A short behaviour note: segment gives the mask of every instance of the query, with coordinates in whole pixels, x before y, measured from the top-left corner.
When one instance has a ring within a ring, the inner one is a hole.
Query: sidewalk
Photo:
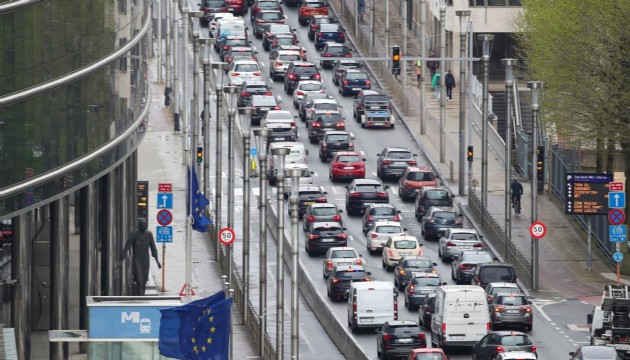
[[[592,271],[587,271],[587,255],[586,233],[580,229],[572,218],[564,214],[563,204],[551,194],[545,192],[538,195],[538,219],[546,224],[548,229],[545,237],[539,241],[539,291],[531,294],[540,299],[582,298],[600,295],[605,284],[614,283],[616,275],[610,267],[601,250],[593,243]],[[434,99],[429,79],[425,79],[427,112],[426,135],[420,135],[420,116],[408,116],[404,118],[406,125],[438,168],[448,186],[457,194],[459,147],[458,132],[459,112],[459,88],[454,89],[453,101],[446,103],[446,159],[454,162],[454,182],[449,182],[450,166],[449,162],[439,164],[439,118],[440,106],[438,101]],[[493,155],[494,151],[504,151],[490,148],[488,152],[488,192],[487,205],[493,219],[503,228],[505,212],[505,170],[503,162]],[[527,182],[523,182],[525,193],[522,199],[522,216],[512,219],[512,240],[520,251],[531,260],[531,239],[529,231],[531,209],[530,194],[531,185]],[[473,164],[473,178],[480,182],[481,166],[481,128],[473,127],[473,145],[475,149],[475,156]],[[410,84],[406,92],[409,104],[420,104],[420,91],[414,76],[409,76]],[[387,56],[383,43],[383,34],[378,32],[374,49],[370,56]],[[415,37],[414,32],[410,30],[407,54],[419,54],[419,40]],[[390,24],[402,24],[402,19],[396,5],[390,3]],[[400,27],[393,25],[390,32],[390,44],[400,44],[402,40]],[[383,9],[378,8],[375,18],[374,29],[384,29]],[[464,208],[468,207],[468,196],[458,196],[457,200]],[[369,25],[365,21],[359,25],[361,32],[369,33]],[[630,284],[630,277],[622,276],[622,283]],[[338,14],[340,14],[339,3],[332,0]],[[348,23],[347,30],[352,31],[353,26]],[[368,49],[356,49],[366,54]],[[458,86],[460,80],[455,73]],[[468,143],[468,132],[466,138]]]

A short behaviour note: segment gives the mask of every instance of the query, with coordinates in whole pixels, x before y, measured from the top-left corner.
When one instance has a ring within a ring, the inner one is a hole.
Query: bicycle
[[[520,215],[521,213],[521,202],[520,197],[513,197],[512,200],[512,208],[514,208],[515,214],[516,215]]]

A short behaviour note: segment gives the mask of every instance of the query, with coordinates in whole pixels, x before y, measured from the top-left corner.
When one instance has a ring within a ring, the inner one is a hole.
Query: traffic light
[[[544,165],[545,155],[544,146],[538,146],[537,149],[537,180],[540,181],[544,181]]]
[[[470,162],[474,161],[473,160],[473,146],[468,146],[467,151],[467,160]]]
[[[203,161],[203,147],[197,147],[196,157],[197,159],[197,163],[202,163]]]
[[[398,46],[393,46],[392,49],[392,74],[397,75],[399,75],[401,71],[401,63],[400,65],[401,60],[401,56],[400,47]]]

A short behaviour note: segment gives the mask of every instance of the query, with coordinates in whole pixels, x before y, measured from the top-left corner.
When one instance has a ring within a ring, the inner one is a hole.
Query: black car
[[[354,146],[353,139],[350,133],[343,131],[327,131],[322,138],[319,144],[319,157],[321,161],[329,161],[333,157],[334,153],[342,151],[354,151]]]
[[[413,348],[427,348],[425,333],[419,327],[418,322],[405,320],[387,321],[377,335],[377,357],[385,359],[392,357],[407,357]]]
[[[433,262],[430,258],[422,256],[403,256],[400,260],[394,270],[394,284],[399,290],[403,290],[408,284],[413,272],[435,273],[437,264]]]
[[[435,239],[439,237],[441,232],[449,228],[463,228],[463,214],[459,213],[452,208],[446,207],[430,207],[422,220],[422,235],[428,240],[431,238]]]
[[[428,210],[431,206],[452,207],[453,205],[453,198],[455,197],[447,187],[424,187],[419,189],[415,202],[415,216],[420,222]]]
[[[270,123],[266,125],[271,131],[271,133],[267,139],[268,143],[266,144],[268,145],[273,142],[288,141],[297,141],[297,133],[291,125],[290,123]]]
[[[288,45],[283,46],[297,46],[298,41],[295,32],[289,25],[277,23],[271,23],[266,26],[263,35],[262,45],[265,50],[269,51],[270,49],[272,40],[274,35],[284,34],[288,35],[293,36],[294,44]]]
[[[348,215],[356,214],[362,212],[368,205],[374,203],[389,203],[389,195],[387,191],[390,186],[384,185],[380,181],[372,179],[354,179],[352,183],[346,186],[347,191],[345,205]]]
[[[241,37],[225,36],[220,39],[219,45],[219,55],[222,61],[225,61],[225,56],[228,51],[231,47],[248,47],[252,44],[247,38]]]
[[[285,20],[285,16],[283,14],[281,10],[262,10],[257,12],[253,19],[252,23],[253,27],[253,32],[256,38],[262,38],[263,34],[271,23],[283,24]]]
[[[397,209],[394,205],[388,204],[369,204],[366,209],[363,217],[362,222],[363,233],[366,234],[374,223],[378,221],[395,221],[400,222],[400,215],[401,211]]]
[[[377,176],[383,180],[391,176],[398,177],[403,173],[408,166],[413,166],[417,165],[417,161],[415,159],[416,154],[412,153],[410,149],[399,147],[387,147],[377,154]]]
[[[361,121],[361,116],[364,114],[365,110],[372,111],[391,111],[391,105],[389,96],[386,95],[374,90],[361,90],[357,95],[353,103],[353,110],[355,119],[359,122]]]
[[[418,308],[424,302],[424,298],[430,294],[434,294],[438,287],[447,283],[442,282],[440,275],[436,273],[412,272],[412,274],[408,285],[404,288],[405,305],[410,311]]]
[[[332,23],[322,24],[321,23],[314,35],[315,47],[317,50],[321,50],[325,44],[330,42],[335,43],[345,43],[346,38],[345,33],[343,28],[340,24]]]
[[[465,250],[460,256],[455,257],[451,264],[451,276],[454,281],[455,279],[456,284],[470,284],[473,275],[476,268],[479,264],[490,263],[494,262],[494,258],[488,251]]]
[[[262,81],[244,81],[241,85],[238,94],[238,102],[237,100],[238,107],[244,107],[251,106],[251,97],[254,95],[263,95],[272,96],[272,93],[268,86],[266,82]]]
[[[319,31],[320,24],[336,23],[337,21],[333,18],[327,15],[314,15],[310,20],[308,24],[308,37],[312,42],[315,38],[315,34],[318,29]]]
[[[364,65],[356,60],[347,59],[349,60],[336,60],[333,64],[332,70],[333,76],[333,82],[336,86],[339,84],[338,80],[344,70],[364,70]]]
[[[308,207],[310,205],[318,203],[327,203],[326,193],[321,186],[314,185],[310,185],[306,186],[300,186],[298,190],[298,197],[299,201],[298,206],[299,216],[301,217],[305,214]]]
[[[224,57],[225,62],[229,63],[235,60],[241,59],[246,60],[252,60],[256,61],[256,51],[250,46],[232,46],[225,52]],[[226,69],[227,72],[227,66]]]
[[[312,120],[309,124],[308,131],[308,135],[309,139],[312,144],[317,143],[324,135],[329,130],[334,130],[345,131],[345,121],[340,112],[326,111],[322,111],[314,114]]]
[[[319,253],[325,252],[332,247],[342,247],[347,246],[347,240],[348,236],[345,232],[346,229],[342,227],[341,223],[337,222],[314,222],[310,224],[306,237],[305,249],[309,256],[313,256]]]
[[[512,264],[495,262],[491,263],[479,264],[476,268],[471,281],[472,285],[478,285],[484,288],[490,283],[499,282],[516,283],[517,276]]]
[[[333,43],[325,43],[321,50],[320,55],[324,59],[320,60],[320,65],[323,69],[332,68],[335,60],[326,60],[326,58],[331,58],[346,57],[348,58],[353,56],[349,47],[343,44]]]
[[[347,299],[350,286],[351,283],[358,282],[370,281],[370,272],[366,272],[362,265],[336,265],[327,279],[327,296],[333,301],[338,300]]]
[[[615,348],[603,345],[582,345],[576,349],[576,351],[568,353],[570,357],[571,355],[571,360],[621,360],[616,351]]]
[[[285,74],[284,81],[284,89],[287,94],[291,95],[296,87],[298,82],[302,80],[321,80],[321,76],[319,71],[315,64],[308,62],[295,61],[290,64]]]
[[[425,330],[430,330],[431,326],[431,317],[435,310],[435,305],[436,297],[435,293],[427,295],[422,302],[419,307],[419,323],[421,327]]]
[[[200,19],[201,25],[207,27],[209,23],[211,17],[213,13],[228,12],[228,6],[224,0],[202,0],[200,6],[200,10],[204,12],[204,15]]]
[[[251,125],[260,125],[261,120],[265,117],[268,111],[273,110],[281,110],[281,107],[278,105],[275,97],[271,95],[252,95],[250,105],[254,110],[254,111],[251,117]]]
[[[353,95],[358,93],[359,91],[371,89],[371,82],[367,73],[361,70],[345,69],[341,70],[341,74],[339,78],[338,88],[339,92],[342,96]]]
[[[251,8],[250,19],[253,25],[254,19],[257,13],[264,10],[278,10],[282,12],[283,8],[278,0],[256,0]]]
[[[522,351],[536,353],[536,346],[533,345],[527,334],[521,332],[511,331],[493,331],[484,336],[481,340],[474,345],[472,351],[473,358],[479,360],[494,360],[500,352]]]

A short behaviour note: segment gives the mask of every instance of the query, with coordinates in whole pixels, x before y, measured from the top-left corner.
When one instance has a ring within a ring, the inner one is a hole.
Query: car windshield
[[[404,151],[392,151],[387,154],[387,158],[394,159],[409,159],[412,157],[410,152]]]
[[[528,303],[526,299],[522,296],[508,295],[504,295],[506,296],[499,296],[496,303],[502,305],[515,306],[528,305]]]
[[[401,227],[397,226],[376,226],[374,231],[377,233],[388,234],[395,234],[402,233],[403,231]]]
[[[248,85],[245,90],[247,92],[266,92],[269,90],[263,85]]]
[[[477,234],[473,233],[460,233],[456,232],[451,234],[451,239],[456,240],[478,240],[478,238]]]
[[[368,75],[364,73],[347,73],[346,79],[362,80],[366,80],[368,79]]]
[[[300,56],[296,54],[281,54],[278,56],[278,60],[285,61],[295,61],[300,60]]]
[[[407,180],[416,181],[431,181],[435,180],[433,173],[429,172],[409,172],[407,176]]]
[[[415,286],[440,286],[440,279],[436,277],[417,277],[416,279],[415,277],[413,282]]]
[[[426,194],[427,199],[432,200],[448,200],[450,197],[447,191],[443,190],[439,190],[437,191],[428,191]]]
[[[268,9],[271,8],[278,8],[280,7],[277,1],[259,1],[256,5],[257,7],[262,8]]]
[[[268,31],[270,33],[278,34],[279,33],[291,33],[291,28],[289,25],[283,24],[271,24]]]
[[[340,26],[336,24],[330,23],[325,23],[320,25],[320,32],[340,32]]]
[[[462,262],[471,263],[482,263],[493,262],[493,256],[487,253],[473,254],[468,254],[464,253],[462,260]]]
[[[255,64],[238,64],[234,67],[234,71],[237,72],[255,72],[259,71],[258,66]]]
[[[456,218],[457,217],[455,213],[454,212],[446,211],[437,211],[439,212],[434,212],[432,216],[433,218],[437,218],[447,220],[452,220]]]
[[[525,335],[505,335],[507,336],[502,336],[500,340],[500,344],[506,346],[521,346],[530,345],[532,344],[529,338]]]
[[[372,215],[395,215],[396,212],[394,208],[388,207],[375,207],[377,208],[373,208],[370,213]]]
[[[336,104],[332,103],[316,103],[313,105],[315,110],[332,110],[336,111],[338,110],[338,106]]]
[[[337,157],[337,162],[348,163],[353,163],[361,161],[361,159],[359,156],[351,155],[341,155]]]
[[[348,52],[346,47],[342,46],[331,46],[327,48],[327,50],[323,52],[325,53],[332,54],[343,54]]]
[[[252,101],[252,105],[255,106],[276,106],[276,102],[274,97],[272,96],[260,96],[258,97],[253,97]]]
[[[336,215],[337,213],[337,209],[333,207],[322,207],[318,208],[313,208],[311,212],[311,215],[320,216],[327,216]]]
[[[336,250],[332,252],[331,257],[334,258],[357,258],[357,255],[355,251],[351,250]]]
[[[289,37],[281,37],[276,39],[277,45],[289,45],[293,44],[293,38]],[[294,60],[298,60],[297,58]],[[299,56],[298,57],[299,59]]]
[[[355,279],[366,278],[367,274],[362,270],[358,270],[354,271],[346,271],[336,272],[335,276],[333,277],[340,279]]]
[[[406,260],[404,265],[403,266],[403,267],[408,268],[431,268],[432,264],[430,260],[420,259],[409,259],[411,260]]]
[[[322,84],[320,83],[307,83],[305,84],[301,84],[299,87],[300,90],[307,91],[318,91],[323,89]]]
[[[488,283],[493,282],[510,282],[513,280],[514,274],[512,269],[507,267],[487,267],[482,271],[483,275],[484,281]]]
[[[266,13],[261,13],[259,18],[264,20],[269,21],[278,20],[283,18],[282,14],[281,14],[278,12],[264,12]]]
[[[418,244],[417,241],[413,240],[400,240],[394,242],[394,248],[399,249],[413,249],[417,248]]]
[[[248,40],[244,39],[226,39],[225,44],[223,45],[230,46],[245,46],[249,45]]]
[[[331,114],[329,115],[319,115],[315,120],[315,122],[328,123],[334,123],[341,122],[342,118],[340,114]]]
[[[326,141],[329,142],[339,142],[348,141],[348,136],[344,134],[333,134],[331,135],[327,135],[326,137]]]

